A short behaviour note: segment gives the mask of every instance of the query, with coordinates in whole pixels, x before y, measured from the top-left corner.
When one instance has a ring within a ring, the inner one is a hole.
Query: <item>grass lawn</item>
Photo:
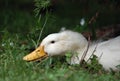
[[[111,73],[101,72],[103,73],[97,72],[91,72],[86,69],[79,66],[74,66],[68,65],[65,59],[65,57],[54,57],[45,59],[43,62],[26,62],[22,60],[23,56],[27,54],[31,51],[33,51],[30,49],[36,47],[32,41],[32,40],[36,42],[39,32],[40,31],[36,30],[40,28],[35,26],[37,25],[38,26],[40,25],[36,23],[37,21],[34,17],[34,16],[24,11],[13,11],[15,12],[9,11],[2,11],[0,17],[4,19],[2,20],[0,20],[1,25],[0,26],[0,40],[1,38],[0,45],[0,81],[120,81],[120,73]],[[56,27],[58,25],[54,23],[54,24],[48,21],[48,24],[46,24],[46,27],[51,27],[52,26]],[[45,28],[44,32],[49,33],[50,33],[48,29],[47,31],[47,28]],[[64,59],[64,63],[63,61]]]

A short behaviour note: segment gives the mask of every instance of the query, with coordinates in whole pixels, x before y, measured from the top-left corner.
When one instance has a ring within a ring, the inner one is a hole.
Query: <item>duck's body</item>
[[[103,66],[105,70],[111,70],[109,69],[117,70],[117,67],[116,66],[120,65],[120,36],[117,37],[113,39],[108,40],[103,42],[98,42],[90,44],[90,45],[85,58],[84,60],[87,61],[88,61],[88,60],[91,56],[93,54],[97,56],[98,58],[99,63],[103,65],[101,66]],[[72,58],[74,59],[70,61],[73,61],[70,63],[74,64],[78,64],[79,63],[81,59],[83,54],[80,54],[79,52],[78,58],[79,56],[79,61],[77,57],[75,61],[75,58]]]
[[[40,55],[35,54],[38,50],[37,48],[35,51],[28,55],[24,57],[24,60],[30,61],[36,59],[40,58],[46,55],[49,56],[60,55],[67,54],[65,53],[69,51],[73,52],[73,55],[70,62],[68,63],[73,64],[79,64],[81,60],[82,56],[87,49],[88,43],[88,42],[84,36],[79,33],[71,31],[64,31],[62,32],[48,35],[45,39],[43,39],[42,43],[41,43],[39,48],[40,52],[39,53]],[[116,66],[120,64],[120,36],[117,37],[113,39],[111,39],[107,41],[96,43],[90,44],[90,45],[85,58],[83,59],[86,61],[88,60],[93,53],[93,51],[95,51],[94,53],[98,58],[99,63],[103,65],[104,69],[109,70],[110,68],[114,70],[117,70]],[[42,53],[41,51],[42,49]],[[77,56],[76,54],[77,52]],[[34,57],[36,58],[33,58]]]

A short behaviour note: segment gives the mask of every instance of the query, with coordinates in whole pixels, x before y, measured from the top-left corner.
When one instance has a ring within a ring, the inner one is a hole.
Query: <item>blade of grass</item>
[[[41,31],[40,31],[39,35],[36,46],[38,47],[42,34],[45,27],[48,20],[48,15],[47,13],[46,18],[42,27]]]

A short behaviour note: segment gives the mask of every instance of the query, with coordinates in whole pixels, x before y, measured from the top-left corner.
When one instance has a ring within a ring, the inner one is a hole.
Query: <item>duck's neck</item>
[[[77,54],[73,54],[73,56],[72,55],[71,62],[70,62],[71,64],[79,64],[81,60],[83,59],[84,56],[85,55],[85,58],[88,58],[90,55],[87,54],[89,47],[88,41],[86,40],[82,43],[82,46],[80,45],[80,48],[78,50],[76,50]],[[84,60],[87,60],[87,59],[84,59]],[[85,54],[86,54],[86,55]]]
[[[76,55],[74,54],[71,59],[71,64],[80,64],[81,60],[84,59],[84,60],[90,62],[88,60],[95,51],[96,53],[97,48],[96,48],[98,44],[96,42],[95,44],[90,42],[91,43],[86,42],[83,47],[79,49],[76,51],[78,53]],[[100,55],[98,56],[101,56],[101,52]],[[85,58],[84,56],[85,54]]]

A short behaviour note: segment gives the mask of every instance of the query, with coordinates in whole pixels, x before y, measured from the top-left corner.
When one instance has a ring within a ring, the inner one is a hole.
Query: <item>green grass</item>
[[[2,16],[4,20],[2,21],[0,35],[1,40],[0,43],[0,81],[119,81],[120,79],[120,73],[113,73],[101,72],[103,73],[97,72],[93,72],[86,69],[80,66],[76,66],[68,65],[65,59],[65,57],[51,57],[46,59],[42,62],[27,62],[22,60],[23,56],[27,54],[31,51],[30,49],[35,46],[31,40],[32,38],[35,42],[36,41],[39,35],[39,27],[36,27],[36,25],[38,26],[41,24],[37,24],[35,19],[32,15],[27,12],[24,12],[18,11],[14,13],[15,15],[12,15],[13,13],[9,11],[7,15],[4,11],[2,15],[1,13],[1,18]],[[49,19],[46,27],[58,26],[55,24],[53,25],[54,20],[50,22],[50,20]],[[17,27],[17,30],[13,29]],[[47,27],[44,31],[45,33],[46,31]],[[12,16],[13,19],[11,19],[11,15]],[[22,29],[25,28],[24,30]],[[47,31],[49,31],[48,29]],[[11,22],[12,21],[14,22]],[[23,32],[25,33],[22,33]]]

